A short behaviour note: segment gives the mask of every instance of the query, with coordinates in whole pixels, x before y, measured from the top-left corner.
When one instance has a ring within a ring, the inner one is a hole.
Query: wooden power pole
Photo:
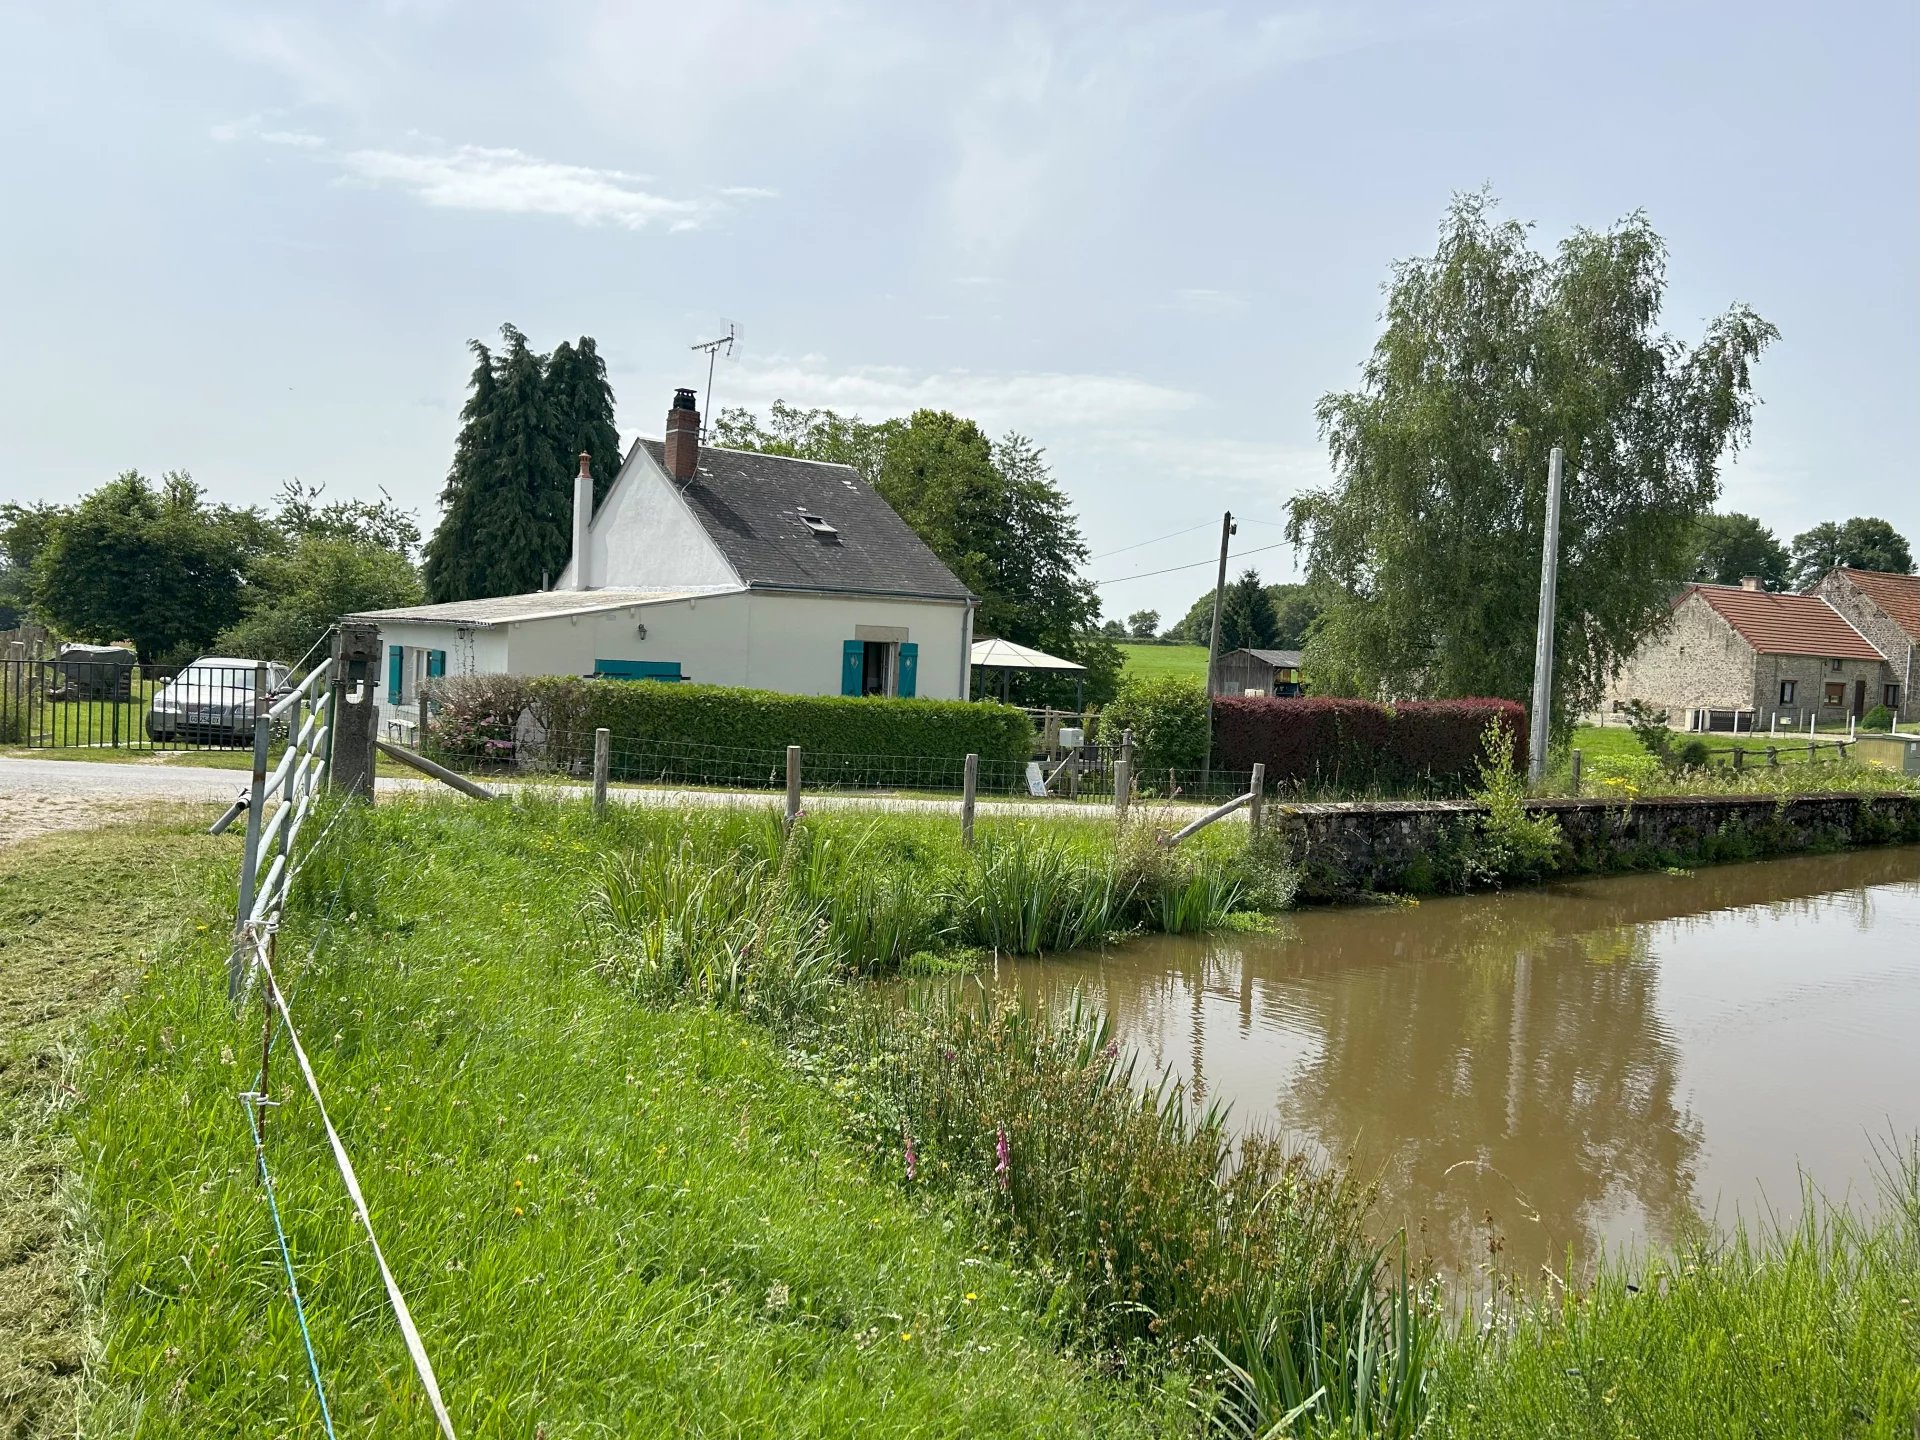
[[[1206,684],[1208,704],[1208,727],[1204,769],[1210,777],[1214,699],[1216,691],[1216,673],[1220,639],[1223,600],[1230,539],[1237,531],[1230,511],[1224,513],[1209,646]]]

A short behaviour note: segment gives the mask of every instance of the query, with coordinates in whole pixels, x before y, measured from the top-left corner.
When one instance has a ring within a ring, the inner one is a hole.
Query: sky
[[[1877,513],[1920,542],[1914,450],[1920,367],[1920,7],[1909,3],[1463,3],[1180,6],[702,0],[698,4],[176,1],[15,0],[0,11],[0,500],[71,500],[123,470],[188,470],[221,502],[264,503],[293,476],[338,496],[389,493],[433,525],[472,359],[465,345],[511,321],[540,348],[590,333],[608,362],[623,440],[660,433],[674,386],[707,384],[695,343],[738,329],[741,343],[714,373],[714,405],[826,405],[874,419],[936,405],[1036,439],[1078,510],[1108,617],[1152,607],[1170,623],[1209,585],[1222,510],[1243,516],[1235,551],[1273,580],[1297,573],[1281,527],[1288,497],[1329,477],[1313,403],[1358,382],[1394,260],[1430,251],[1451,195],[1485,186],[1546,245],[1643,208],[1671,248],[1664,326],[1685,341],[1734,301],[1748,302],[1783,332],[1755,373],[1761,409],[1722,499],[1789,536],[1821,520]]]

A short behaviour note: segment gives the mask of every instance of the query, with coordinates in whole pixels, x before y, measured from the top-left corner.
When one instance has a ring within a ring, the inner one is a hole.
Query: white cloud
[[[1160,422],[1191,409],[1200,399],[1193,393],[1122,375],[1048,372],[995,374],[958,370],[920,374],[898,366],[869,366],[832,370],[818,356],[779,358],[743,367],[727,388],[750,408],[763,408],[777,398],[802,407],[827,407],[879,420],[925,407],[947,409],[973,418],[993,432],[1011,426],[1049,435],[1063,429]]]
[[[727,198],[754,200],[779,198],[780,192],[772,188],[752,186],[728,186],[719,188],[719,194]]]
[[[712,208],[700,201],[669,198],[639,187],[640,177],[625,172],[544,160],[514,149],[465,145],[442,151],[353,150],[336,157],[344,174],[371,185],[401,188],[432,207],[504,213],[559,216],[583,225],[613,224],[634,230],[662,222],[676,229],[693,228],[709,217]]]

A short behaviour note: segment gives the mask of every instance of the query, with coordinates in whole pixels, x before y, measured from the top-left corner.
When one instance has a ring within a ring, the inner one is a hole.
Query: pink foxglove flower
[[[994,1172],[1003,1191],[1008,1188],[1010,1169],[1010,1149],[1009,1140],[1004,1127],[996,1127],[996,1163]]]
[[[901,1125],[906,1179],[912,1183],[917,1177],[917,1152],[913,1138],[904,1118]]]

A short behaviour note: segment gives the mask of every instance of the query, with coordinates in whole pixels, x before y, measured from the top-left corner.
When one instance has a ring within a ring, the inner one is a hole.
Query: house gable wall
[[[1668,625],[1645,640],[1608,687],[1608,698],[1617,704],[1636,699],[1667,710],[1674,724],[1684,723],[1686,711],[1698,709],[1754,709],[1758,681],[1755,651],[1695,592],[1677,606]]]
[[[1899,683],[1902,692],[1898,717],[1902,722],[1920,719],[1920,698],[1913,693],[1916,676],[1916,646],[1912,638],[1842,571],[1836,569],[1823,578],[1815,591],[1837,609],[1888,661],[1890,673],[1874,686],[1868,707],[1880,703],[1882,683]]]
[[[645,448],[636,445],[593,517],[588,540],[590,588],[650,588],[681,589],[740,586],[740,578]],[[555,583],[558,589],[573,589],[576,563],[571,557]]]

